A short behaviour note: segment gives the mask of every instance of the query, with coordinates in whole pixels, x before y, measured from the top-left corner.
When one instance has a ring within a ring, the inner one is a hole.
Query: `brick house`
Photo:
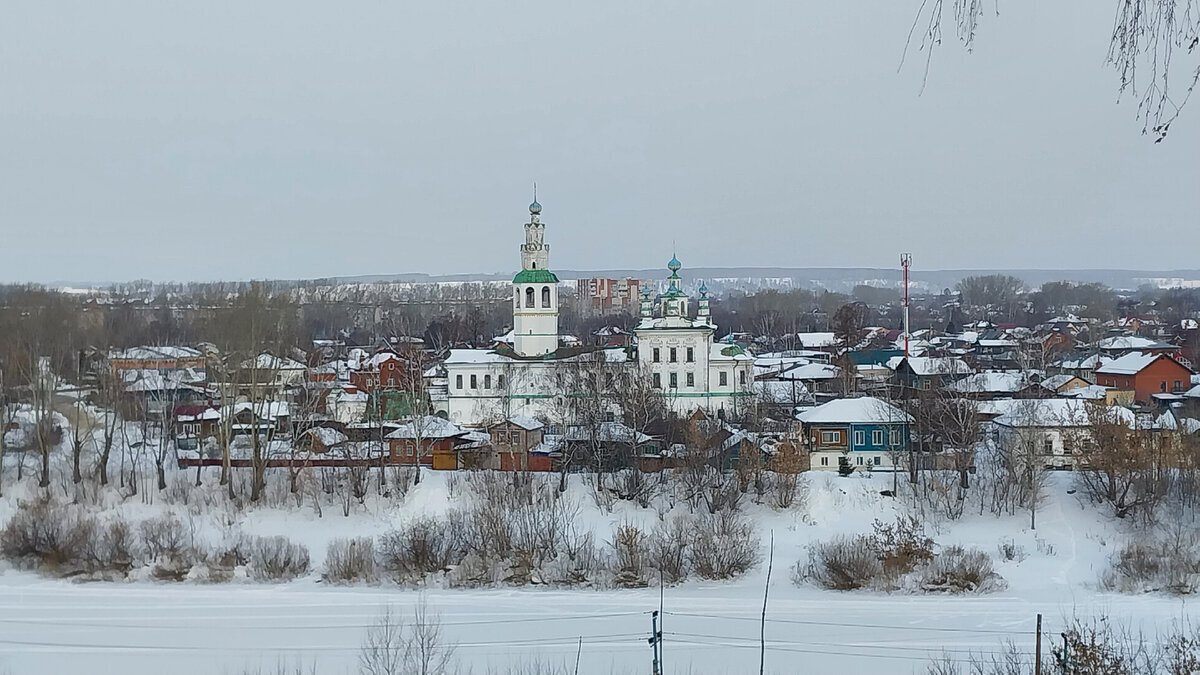
[[[1192,370],[1166,354],[1132,352],[1106,363],[1095,370],[1096,385],[1118,389],[1133,391],[1135,402],[1145,405],[1153,402],[1155,394],[1171,394],[1182,395],[1189,389]]]
[[[389,461],[393,464],[410,464],[419,463],[437,469],[458,469],[458,463],[455,448],[459,441],[468,434],[467,430],[440,417],[427,415],[417,417],[402,425],[385,437],[389,444]]]

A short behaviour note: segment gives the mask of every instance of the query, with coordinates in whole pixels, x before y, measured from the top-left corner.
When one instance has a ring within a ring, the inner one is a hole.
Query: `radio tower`
[[[900,258],[903,275],[903,326],[904,348],[904,356],[907,360],[909,356],[909,342],[910,336],[909,313],[909,271],[911,264],[912,258],[911,254],[903,253]]]

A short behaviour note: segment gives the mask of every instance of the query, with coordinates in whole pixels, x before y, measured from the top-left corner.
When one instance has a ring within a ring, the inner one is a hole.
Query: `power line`
[[[767,618],[768,622],[789,624],[878,629],[926,631],[1004,635],[1019,635],[1026,636],[1034,634],[1033,629],[1026,631],[999,630],[913,626],[836,622],[827,622],[807,620],[785,619],[775,619]],[[759,621],[759,618],[751,617],[679,612],[666,612],[670,615],[701,618],[748,621]]]

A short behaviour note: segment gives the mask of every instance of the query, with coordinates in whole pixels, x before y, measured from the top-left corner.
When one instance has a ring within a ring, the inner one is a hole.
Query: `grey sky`
[[[516,269],[531,180],[538,180],[554,268],[662,267],[674,244],[686,266],[894,266],[899,251],[912,251],[918,267],[1200,267],[1200,101],[1194,102],[1162,145],[1141,136],[1133,99],[1115,105],[1115,75],[1103,65],[1113,4],[1088,0],[1001,2],[1002,15],[987,17],[974,55],[947,44],[935,56],[927,91],[919,97],[922,53],[895,72],[917,0],[846,2],[611,2],[593,3],[231,2],[8,2],[0,22],[0,281],[291,278],[399,272],[490,272]]]

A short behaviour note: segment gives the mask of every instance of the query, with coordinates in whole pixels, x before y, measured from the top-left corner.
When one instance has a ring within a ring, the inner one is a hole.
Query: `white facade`
[[[701,284],[695,319],[688,317],[689,297],[682,291],[678,274],[681,264],[673,257],[669,264],[668,289],[657,298],[657,303],[651,303],[648,286],[642,289],[640,322],[634,330],[638,343],[638,357],[641,368],[663,392],[675,413],[686,414],[700,408],[714,415],[739,414],[743,401],[749,397],[753,376],[753,358],[735,345],[712,342],[716,327],[711,322],[708,309],[707,289]]]
[[[525,225],[525,241],[521,246],[522,270],[514,277],[513,304],[514,319],[513,344],[515,352],[522,356],[541,356],[555,352],[559,348],[558,325],[558,279],[549,269],[549,245],[544,242],[544,224],[540,222],[541,206],[535,200],[530,206],[530,222]]]

